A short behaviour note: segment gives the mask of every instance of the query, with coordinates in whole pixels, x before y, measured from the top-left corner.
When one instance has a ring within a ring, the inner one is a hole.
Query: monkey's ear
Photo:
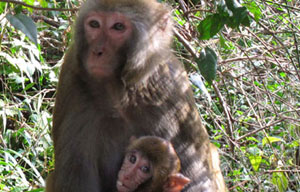
[[[164,186],[164,192],[180,192],[189,182],[190,184],[190,179],[186,177],[180,173],[174,173],[176,174],[171,174],[168,178],[167,182]]]
[[[164,14],[160,20],[159,22],[159,26],[158,26],[160,30],[164,32],[167,28],[168,26],[168,25],[172,24],[171,19],[170,20],[171,16],[168,12],[167,14]]]

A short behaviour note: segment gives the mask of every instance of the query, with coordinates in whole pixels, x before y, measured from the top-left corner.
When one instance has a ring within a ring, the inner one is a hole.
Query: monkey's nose
[[[105,52],[104,51],[102,47],[97,47],[93,49],[92,50],[93,54],[99,56],[103,56],[101,55]]]
[[[102,56],[103,52],[104,51],[93,51],[93,54],[97,56]]]

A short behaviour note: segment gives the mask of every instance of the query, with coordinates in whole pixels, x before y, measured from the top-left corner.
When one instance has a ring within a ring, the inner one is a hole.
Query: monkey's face
[[[133,192],[136,188],[137,190],[138,186],[142,184],[152,177],[153,173],[153,171],[151,163],[146,157],[142,156],[142,153],[138,151],[133,151],[126,154],[125,158],[120,171],[119,170],[117,185],[118,192]]]
[[[89,74],[96,78],[100,78],[104,77],[111,76],[120,65],[122,58],[120,51],[132,35],[132,29],[133,29],[131,21],[124,15],[120,13],[116,12],[91,12],[84,18],[84,32],[88,47],[86,55],[85,68]]]

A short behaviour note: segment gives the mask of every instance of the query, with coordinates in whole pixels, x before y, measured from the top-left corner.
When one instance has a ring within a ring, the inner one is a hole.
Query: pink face
[[[138,151],[133,151],[133,152],[126,154],[125,158],[122,165],[120,172],[119,170],[117,185],[118,192],[132,192],[141,184],[147,181],[148,179],[152,177],[153,173],[152,165],[151,164],[147,158],[143,157],[141,153]]]
[[[114,71],[119,65],[120,56],[117,55],[118,51],[130,37],[132,33],[132,24],[128,18],[122,14],[117,12],[92,12],[87,15],[84,21],[84,25],[85,37],[89,46],[86,65],[85,66],[90,74],[95,77],[98,78],[104,77],[112,75]]]

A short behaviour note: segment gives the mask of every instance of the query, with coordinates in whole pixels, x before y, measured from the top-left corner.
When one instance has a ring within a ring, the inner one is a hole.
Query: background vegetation
[[[300,0],[240,0],[239,2],[231,0],[164,0],[172,6],[175,25],[174,52],[184,63],[194,87],[195,97],[203,120],[210,134],[212,142],[219,147],[221,158],[221,166],[229,191],[300,191],[300,69],[299,43],[300,39]],[[79,0],[58,1],[54,0],[26,0],[22,1],[0,0],[0,122],[0,191],[43,191],[47,174],[53,170],[53,148],[50,133],[54,100],[60,65],[71,36],[71,27],[80,4]]]

